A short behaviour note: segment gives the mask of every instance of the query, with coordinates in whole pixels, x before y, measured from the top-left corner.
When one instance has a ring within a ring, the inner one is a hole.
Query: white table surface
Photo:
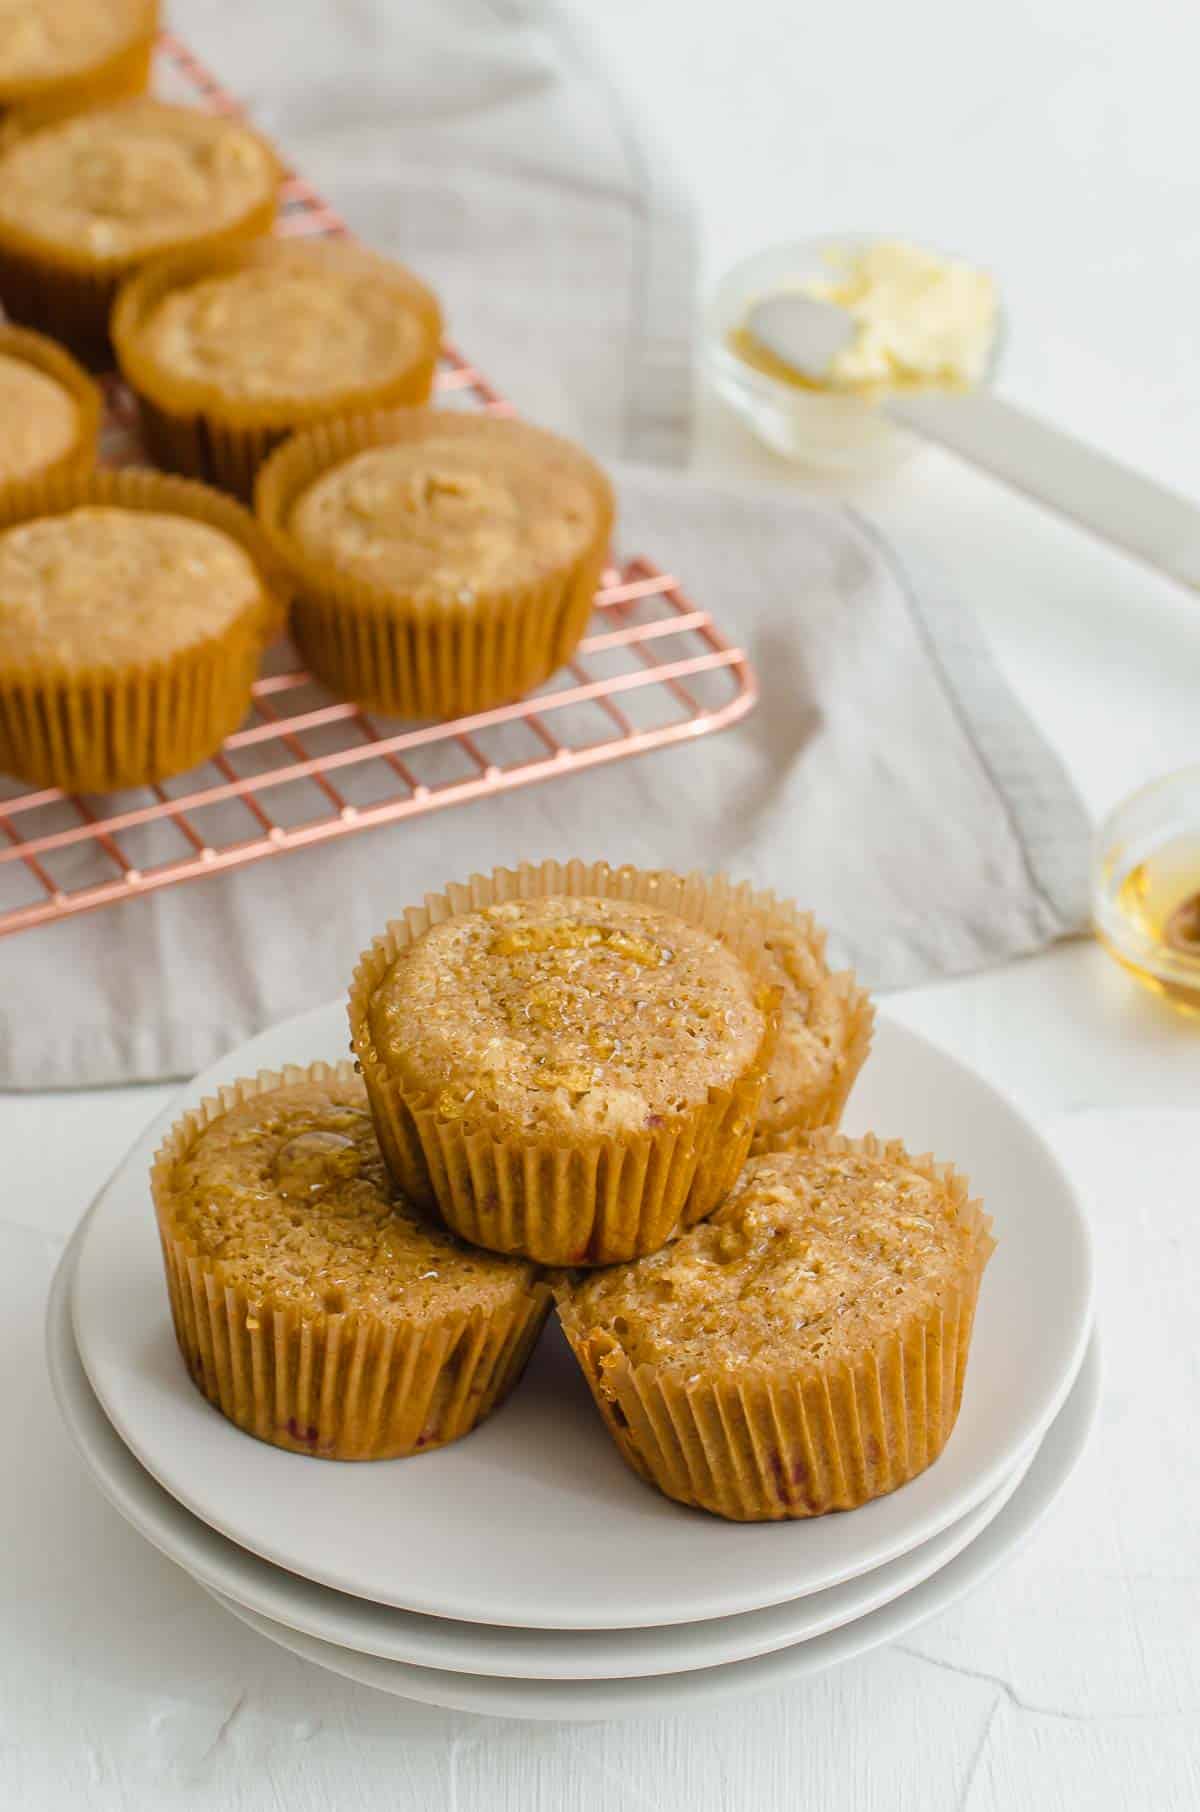
[[[978,1812],[1079,1807],[1180,1812],[1200,1805],[1200,1465],[1196,1445],[1200,1029],[1141,993],[1082,941],[1002,971],[897,996],[901,1015],[1025,1100],[1089,1193],[1097,1233],[1107,1386],[1100,1430],[1079,1472],[1028,1547],[965,1603],[901,1643],[804,1685],[704,1715],[598,1727],[514,1725],[416,1708],[318,1673],[235,1625],[101,1503],[55,1424],[40,1360],[40,1306],[56,1253],[99,1183],[168,1090],[0,1098],[4,1181],[0,1217],[0,1353],[10,1425],[8,1487],[0,1496],[0,1809],[400,1809],[488,1812],[784,1812],[796,1807]],[[1200,427],[1200,235],[1193,221],[1200,16],[1170,0],[917,1],[905,7],[799,8],[784,0],[681,9],[677,0],[610,0],[587,16],[703,204],[707,274],[770,239],[849,228],[898,229],[988,262],[1001,276],[1011,322],[1005,389],[1185,489],[1195,489]],[[933,453],[858,496],[901,543],[924,546],[954,574],[1010,678],[1097,812],[1152,774],[1197,757],[1199,604]],[[806,484],[711,406],[702,406],[696,464],[706,471]]]

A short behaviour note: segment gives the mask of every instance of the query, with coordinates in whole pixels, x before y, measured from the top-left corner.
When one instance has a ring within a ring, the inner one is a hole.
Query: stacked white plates
[[[1099,1370],[1090,1332],[1091,1266],[1086,1229],[1068,1180],[1021,1114],[963,1066],[886,1018],[846,1119],[849,1131],[871,1129],[953,1160],[985,1197],[1000,1241],[983,1286],[962,1413],[945,1455],[911,1485],[855,1513],[779,1525],[733,1525],[672,1505],[623,1467],[553,1324],[511,1402],[467,1440],[414,1460],[349,1466],[288,1454],[240,1434],[195,1391],[174,1345],[147,1182],[151,1156],[175,1116],[234,1077],[345,1052],[344,1010],[339,1003],[271,1030],[196,1080],[139,1141],[102,1193],[69,1249],[50,1300],[49,1366],[65,1420],[100,1488],[137,1529],[262,1635],[331,1670],[410,1699],[495,1715],[573,1719],[659,1713],[789,1681],[886,1641],[943,1607],[992,1569],[1035,1523],[1074,1467],[1096,1409]]]

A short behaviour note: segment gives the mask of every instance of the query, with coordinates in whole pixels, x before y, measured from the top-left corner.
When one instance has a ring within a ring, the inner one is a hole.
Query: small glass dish
[[[712,388],[743,417],[766,444],[789,459],[827,472],[849,476],[873,476],[894,470],[922,446],[920,439],[891,423],[875,404],[861,398],[779,378],[751,364],[735,350],[730,338],[742,327],[752,304],[776,290],[830,275],[829,252],[859,252],[879,241],[879,235],[839,235],[799,240],[770,247],[738,263],[719,281],[706,308],[703,325],[703,365]],[[1003,328],[1002,317],[994,340],[985,382],[990,385],[996,374]]]
[[[1099,940],[1119,962],[1145,986],[1190,1013],[1200,1014],[1200,766],[1191,766],[1155,780],[1120,803],[1105,819],[1096,833],[1091,880],[1093,923]]]

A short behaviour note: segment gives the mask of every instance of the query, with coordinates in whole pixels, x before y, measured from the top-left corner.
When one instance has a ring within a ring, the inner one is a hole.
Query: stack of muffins
[[[988,1222],[955,1171],[874,1138],[843,1139],[835,1126],[871,1043],[872,1007],[850,973],[831,975],[812,919],[771,895],[703,876],[551,861],[454,884],[392,922],[360,960],[348,993],[353,1064],[293,1069],[236,1084],[177,1124],[155,1161],[152,1184],[176,1334],[195,1384],[239,1428],[296,1452],[341,1459],[399,1458],[466,1435],[515,1387],[552,1304],[611,1435],[629,1466],[668,1496],[733,1520],[778,1520],[855,1507],[912,1479],[942,1452],[959,1408],[978,1287],[992,1247]]]
[[[283,170],[271,147],[239,121],[153,100],[143,95],[156,20],[153,0],[11,0],[0,8],[0,304],[15,326],[0,327],[0,770],[33,784],[97,791],[159,782],[206,759],[246,713],[262,647],[286,624],[313,672],[339,694],[382,713],[437,718],[486,708],[528,692],[565,660],[582,637],[608,544],[614,505],[607,477],[583,451],[524,423],[428,408],[443,326],[438,299],[412,271],[350,242],[270,238]],[[162,471],[96,472],[99,394],[87,371],[116,364],[138,403],[145,446]]]
[[[405,912],[364,955],[349,990],[353,1064],[310,1066],[235,1084],[175,1126],[151,1180],[177,1338],[196,1385],[237,1426],[281,1448],[334,1459],[386,1459],[440,1446],[474,1429],[516,1383],[553,1305],[620,1454],[666,1495],[740,1521],[797,1517],[858,1505],[903,1483],[938,1456],[957,1414],[978,1287],[992,1245],[986,1221],[953,1170],[835,1129],[870,1042],[871,1006],[851,975],[828,972],[822,936],[802,911],[724,880],[570,862],[479,876]],[[145,98],[157,0],[0,0],[0,303],[15,326],[0,327],[0,769],[34,784],[97,791],[158,782],[207,758],[245,713],[262,648],[286,623],[315,674],[356,703],[396,715],[451,716],[522,695],[567,659],[583,633],[613,524],[612,488],[583,451],[521,422],[427,408],[442,333],[439,302],[415,274],[356,245],[270,239],[282,169],[271,148],[241,123]],[[99,393],[88,372],[115,362],[138,402],[146,444],[162,470],[96,470]]]

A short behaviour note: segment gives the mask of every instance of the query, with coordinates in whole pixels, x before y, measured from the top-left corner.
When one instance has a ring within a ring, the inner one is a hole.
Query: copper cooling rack
[[[51,788],[30,792],[0,777],[0,936],[299,848],[703,736],[737,722],[756,702],[755,678],[745,657],[664,571],[636,556],[605,572],[588,633],[571,664],[518,703],[447,722],[417,726],[380,720],[331,695],[296,665],[293,650],[274,649],[255,687],[250,718],[203,767],[162,785],[104,797],[75,797]],[[165,33],[159,47],[158,88],[216,111],[238,112],[237,103],[177,39]],[[511,407],[472,364],[447,343],[435,384],[440,404],[504,413]],[[335,234],[346,229],[327,203],[293,172],[284,186],[278,232],[290,236]],[[104,458],[119,463],[140,457],[132,402],[115,379],[108,382]]]

